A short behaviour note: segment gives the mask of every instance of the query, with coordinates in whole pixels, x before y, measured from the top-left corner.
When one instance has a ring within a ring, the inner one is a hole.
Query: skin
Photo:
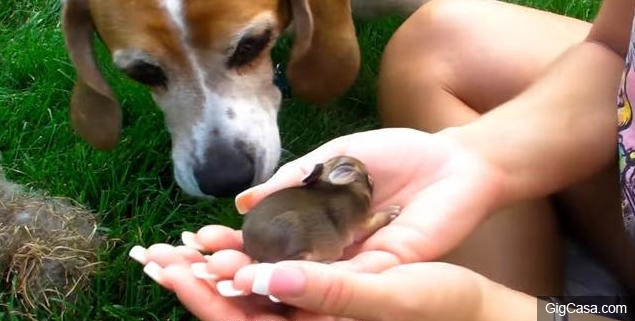
[[[625,49],[614,44],[617,38],[627,39],[631,24],[613,24],[614,31],[607,32],[597,28],[607,14],[600,16],[590,36],[591,24],[498,2],[448,1],[434,1],[418,12],[402,26],[386,49],[380,77],[379,96],[382,118],[387,126],[406,126],[432,132],[468,124],[483,134],[474,136],[470,132],[460,139],[467,144],[489,148],[487,156],[505,153],[519,161],[509,163],[515,166],[548,166],[549,172],[536,182],[538,189],[552,183],[552,191],[560,192],[550,200],[517,203],[495,214],[451,255],[450,261],[460,263],[514,288],[519,276],[529,282],[550,282],[543,276],[533,280],[524,270],[512,279],[498,277],[528,266],[554,262],[550,255],[526,265],[526,254],[518,251],[527,247],[540,247],[543,254],[553,250],[553,240],[546,240],[540,228],[540,243],[530,240],[521,244],[510,242],[504,231],[518,230],[517,225],[527,231],[528,220],[540,225],[554,218],[555,211],[564,216],[571,231],[631,288],[635,290],[635,275],[631,272],[635,266],[635,248],[623,229],[613,148],[615,144],[604,144],[593,157],[582,156],[579,160],[574,157],[594,151],[598,141],[616,133],[614,109],[597,108],[592,111],[559,108],[570,102],[558,102],[553,105],[536,103],[530,96],[557,95],[566,100],[583,87],[596,87],[591,106],[614,106],[616,81],[607,82],[601,77],[592,78],[597,84],[571,83],[565,90],[550,84],[540,88],[536,82],[557,62],[568,59],[568,49],[586,39],[584,46],[595,44],[606,46],[621,55]],[[522,262],[506,271],[506,266],[499,264],[498,251],[483,251],[483,240],[497,238],[496,244],[513,244],[514,250],[505,252],[505,262]],[[544,136],[532,137],[533,146],[519,140],[500,140],[521,130],[526,138],[536,128],[545,129],[552,126]],[[524,112],[515,120],[508,114],[504,124],[497,115],[517,105],[524,105]],[[568,82],[564,78],[573,72],[558,72],[551,82]],[[508,168],[514,179],[524,180],[519,168]],[[619,21],[628,21],[623,12],[611,13]],[[562,152],[543,157],[551,148],[562,148]],[[554,123],[569,119],[576,122],[561,122],[561,132],[556,130]],[[499,126],[504,136],[485,127]],[[621,68],[617,63],[612,72],[621,74]],[[544,116],[550,112],[554,115],[545,124]],[[601,41],[601,35],[614,37],[609,41]],[[576,167],[563,165],[575,159]],[[533,112],[534,105],[540,105],[540,113]],[[485,77],[467,77],[463,75],[489,75]],[[473,138],[482,140],[478,145],[471,142]],[[598,67],[612,66],[598,62]],[[519,191],[529,192],[524,185]],[[526,199],[528,194],[523,194],[518,199]],[[522,118],[522,126],[514,129]],[[503,31],[499,25],[508,26]]]
[[[314,162],[343,151],[363,161],[375,179],[377,196],[373,206],[381,206],[382,202],[405,205],[401,216],[367,240],[354,258],[349,261],[317,266],[308,262],[292,262],[304,272],[308,282],[291,294],[272,280],[268,289],[279,298],[300,308],[292,316],[278,315],[276,319],[328,319],[314,313],[333,314],[344,317],[363,318],[376,307],[376,320],[382,320],[382,311],[391,310],[392,304],[372,304],[388,297],[419,298],[421,303],[411,310],[393,303],[399,313],[409,312],[404,319],[415,320],[444,317],[456,320],[508,320],[510,312],[519,320],[536,320],[536,299],[486,280],[476,273],[450,265],[431,263],[405,264],[436,258],[453,249],[491,212],[519,200],[544,196],[593,175],[614,161],[617,121],[613,107],[622,68],[635,1],[606,1],[586,41],[574,45],[547,67],[526,90],[471,123],[432,134],[403,129],[389,129],[352,135],[332,141],[313,152],[281,168],[271,180],[240,195],[237,200],[237,208],[247,211],[269,194],[282,188],[296,185]],[[148,248],[142,263],[157,261],[162,267],[156,280],[174,292],[194,314],[205,320],[218,320],[236,316],[253,319],[269,315],[270,311],[256,307],[240,311],[239,302],[221,298],[207,283],[193,278],[186,265],[173,260],[159,261],[161,256],[173,250]],[[208,270],[223,279],[234,277],[234,284],[244,290],[249,290],[248,258],[233,251],[235,260],[209,261]],[[207,251],[239,247],[241,240],[237,232],[217,227],[209,227],[196,234],[196,241]],[[491,143],[501,137],[524,149],[501,149]],[[390,162],[387,155],[397,152],[405,157]],[[243,265],[243,271],[227,269],[222,273],[229,264]],[[458,316],[456,311],[466,309],[473,312]],[[570,159],[580,159],[578,166],[570,166]],[[426,287],[439,279],[442,286]],[[227,315],[218,315],[219,308],[227,309]],[[589,320],[604,320],[598,317],[584,316]],[[560,117],[552,117],[556,107]],[[412,285],[408,291],[402,282]],[[384,272],[369,275],[361,272]],[[286,269],[286,277],[294,275]],[[429,298],[448,298],[436,301]]]

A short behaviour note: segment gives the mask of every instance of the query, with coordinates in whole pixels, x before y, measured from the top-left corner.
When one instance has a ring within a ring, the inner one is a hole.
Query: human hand
[[[511,311],[515,320],[536,320],[536,299],[495,283],[476,273],[458,266],[444,263],[419,263],[400,265],[377,274],[354,272],[331,265],[305,261],[287,261],[273,264],[258,264],[246,266],[237,271],[233,281],[236,287],[247,293],[253,293],[272,296],[282,302],[304,310],[340,318],[371,321],[376,320],[454,320],[487,321],[509,320]]]
[[[418,263],[398,266],[377,274],[353,272],[336,266],[304,261],[288,261],[275,264],[250,264],[251,260],[244,254],[234,250],[220,250],[207,257],[190,247],[156,244],[146,249],[135,247],[130,255],[145,266],[144,270],[150,277],[166,288],[175,292],[181,302],[196,316],[204,321],[227,320],[281,320],[322,321],[358,319],[363,320],[496,320],[502,316],[506,321],[510,315],[502,309],[510,309],[515,315],[517,320],[535,319],[535,299],[494,283],[467,269],[446,263]],[[200,230],[198,234],[212,237],[200,237],[192,244],[188,236],[185,243],[199,247],[204,251],[212,251],[219,246],[230,247],[239,241],[240,236],[226,228],[218,226],[209,226]],[[266,296],[271,295],[289,305],[273,304]],[[225,240],[215,239],[214,235],[225,235]],[[222,282],[228,286],[219,286]]]
[[[334,156],[345,155],[354,157],[365,163],[374,181],[375,188],[371,208],[376,211],[391,205],[398,205],[403,208],[401,215],[388,225],[377,232],[362,244],[349,250],[348,257],[355,255],[351,261],[342,264],[352,263],[349,268],[367,271],[379,271],[397,264],[437,259],[460,243],[493,208],[499,205],[503,187],[500,171],[483,158],[449,137],[441,134],[429,134],[415,130],[394,128],[370,131],[341,137],[329,142],[310,153],[281,167],[271,179],[240,194],[236,199],[236,206],[241,213],[246,213],[268,195],[283,188],[300,185],[304,177],[310,173],[315,164],[323,162]]]
[[[244,321],[273,321],[296,320],[308,321],[333,320],[325,316],[272,303],[267,297],[242,293],[233,288],[231,280],[237,270],[252,262],[245,254],[232,249],[242,242],[240,234],[228,228],[220,226],[206,226],[199,231],[198,241],[193,241],[191,233],[185,232],[184,241],[191,246],[174,246],[166,244],[154,244],[147,249],[136,245],[130,252],[130,256],[138,262],[144,265],[144,272],[161,286],[175,293],[180,301],[190,312],[203,321],[239,320]],[[212,255],[205,256],[193,247],[205,252],[216,252]],[[227,286],[217,286],[219,284],[224,284]]]
[[[401,263],[433,259],[448,251],[472,230],[496,202],[501,187],[498,172],[485,161],[445,136],[428,134],[408,129],[386,129],[342,137],[328,143],[309,154],[282,167],[271,180],[240,195],[237,199],[237,206],[243,213],[271,193],[285,187],[301,184],[302,179],[312,170],[314,165],[337,155],[349,155],[359,159],[365,163],[375,182],[372,210],[384,208],[389,205],[399,205],[404,208],[400,217],[370,238],[358,249],[353,250],[357,255],[349,261],[333,263],[334,267],[344,267],[349,270],[382,271]],[[218,226],[208,226],[195,233],[184,233],[184,242],[190,249],[179,247],[176,252],[161,245],[143,251],[141,263],[146,264],[146,272],[165,287],[175,292],[186,307],[203,320],[236,318],[244,320],[259,319],[265,316],[272,320],[283,320],[289,315],[272,311],[270,303],[258,298],[227,299],[218,293],[217,285],[229,283],[216,281],[231,278],[239,268],[250,263],[250,259],[243,253],[241,232]],[[300,309],[292,311],[291,318],[298,320],[321,320],[327,317]],[[209,257],[184,252],[192,249],[215,253]],[[200,264],[193,268],[187,266],[192,263],[202,263],[207,267],[207,273],[202,273]]]

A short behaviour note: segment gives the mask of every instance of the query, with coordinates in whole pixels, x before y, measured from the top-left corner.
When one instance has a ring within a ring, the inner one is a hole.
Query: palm
[[[394,254],[401,263],[435,259],[449,251],[471,232],[476,225],[485,217],[498,192],[497,173],[488,163],[445,137],[404,129],[386,129],[347,136],[346,142],[340,152],[358,158],[366,164],[375,182],[376,187],[373,198],[373,210],[380,210],[390,205],[399,205],[403,207],[402,214],[394,222],[380,230],[362,245],[361,250],[381,250]]]
[[[284,317],[285,314],[291,317],[289,311],[284,311],[284,307],[276,307],[265,297],[257,296],[253,296],[237,298],[225,298],[216,294],[212,304],[216,305],[211,314],[199,316],[204,320],[216,320],[219,316],[221,310],[222,312],[222,320],[265,320],[280,321],[291,320],[292,318]],[[187,305],[189,302],[182,302]],[[195,301],[191,304],[197,304]]]
[[[408,129],[385,129],[342,137],[328,143],[307,155],[282,167],[268,182],[242,194],[237,199],[237,207],[246,212],[269,194],[286,187],[298,185],[316,164],[338,155],[353,156],[365,163],[374,181],[373,210],[380,210],[390,205],[400,205],[403,209],[401,215],[390,224],[381,229],[362,244],[350,250],[348,254],[356,255],[348,262],[337,262],[357,270],[382,271],[398,264],[436,259],[460,243],[487,214],[499,191],[499,173],[489,163],[444,136],[428,134]],[[332,318],[273,304],[266,298],[252,296],[241,298],[225,298],[216,293],[215,285],[195,278],[187,267],[188,263],[205,261],[200,253],[182,249],[181,260],[170,247],[152,246],[147,258],[164,266],[165,286],[176,292],[183,304],[202,320],[332,320]],[[212,266],[212,273],[223,271],[219,276],[231,279],[237,270],[252,261],[244,254],[239,252],[242,247],[242,238],[239,232],[221,226],[208,226],[197,232],[197,243],[207,252],[216,252],[208,264]]]
[[[205,252],[215,252],[212,256],[205,257],[196,250],[182,246],[175,247],[167,244],[154,244],[144,251],[141,263],[145,265],[151,262],[162,267],[158,281],[161,285],[174,292],[182,303],[195,315],[200,319],[205,321],[228,320],[261,320],[282,321],[291,320],[314,321],[329,321],[333,318],[296,309],[286,305],[273,303],[266,297],[253,295],[229,298],[221,296],[216,289],[215,281],[206,281],[196,277],[191,270],[191,264],[204,262],[222,279],[232,279],[237,270],[252,262],[247,256],[235,250],[227,250],[228,247],[240,247],[241,242],[236,233],[225,227],[209,226],[198,231],[202,241],[201,245]],[[218,242],[219,239],[226,242]]]
[[[244,213],[268,195],[280,189],[301,184],[302,180],[315,165],[338,155],[347,155],[357,158],[365,163],[375,183],[372,210],[380,210],[390,205],[399,205],[403,208],[402,213],[395,221],[380,230],[363,244],[362,251],[379,250],[392,254],[391,263],[378,264],[383,267],[395,264],[435,259],[448,252],[470,233],[492,208],[500,189],[500,173],[488,162],[446,136],[437,134],[430,134],[410,129],[393,128],[359,133],[335,139],[304,156],[283,166],[269,181],[238,196],[236,202],[238,208]]]
[[[282,321],[292,320],[305,321],[329,321],[334,320],[334,318],[322,315],[318,315],[307,311],[301,310],[282,304],[274,304],[266,297],[255,295],[251,295],[247,297],[227,298],[221,296],[215,293],[212,287],[202,288],[192,291],[193,288],[191,282],[186,280],[174,280],[180,282],[180,286],[176,289],[176,293],[182,303],[199,318],[205,321],[228,320],[261,321],[259,320]]]

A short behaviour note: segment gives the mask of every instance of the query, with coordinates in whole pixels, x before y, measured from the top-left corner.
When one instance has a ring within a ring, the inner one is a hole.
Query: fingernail
[[[160,274],[162,270],[161,266],[154,262],[149,262],[143,269],[144,273],[147,275],[156,282],[160,284]]]
[[[269,295],[269,299],[273,302],[275,303],[279,303],[282,301],[276,297],[272,295]]]
[[[240,214],[244,214],[248,212],[249,209],[247,207],[245,203],[247,203],[255,188],[249,188],[236,196],[235,201],[235,206],[237,210]]]
[[[257,294],[264,295],[268,295],[270,294],[269,290],[269,286],[271,279],[275,266],[274,264],[266,263],[262,263],[255,266],[256,271],[252,286],[252,292]]]
[[[146,251],[144,247],[136,245],[129,252],[129,257],[142,264],[145,264],[147,260]]]
[[[210,255],[205,255],[204,257],[207,261],[211,261],[212,260],[212,256]]]
[[[201,251],[205,249],[200,245],[200,244],[196,242],[195,238],[196,234],[193,233],[188,231],[184,231],[186,232],[182,232],[181,236],[183,244],[188,247]]]
[[[268,288],[269,292],[274,294],[277,296],[292,297],[302,295],[304,292],[306,287],[307,281],[305,273],[301,270],[297,268],[285,266],[277,266],[271,275]]]
[[[251,292],[263,295],[270,295],[272,292],[279,296],[296,296],[302,294],[306,285],[306,278],[303,272],[299,269],[271,264],[257,264]]]
[[[224,297],[234,297],[243,296],[245,295],[244,291],[236,289],[233,284],[233,280],[225,280],[217,282],[216,286],[218,293]]]
[[[213,280],[217,279],[217,276],[208,272],[206,263],[192,263],[190,267],[192,272],[195,277],[200,279],[207,280]]]

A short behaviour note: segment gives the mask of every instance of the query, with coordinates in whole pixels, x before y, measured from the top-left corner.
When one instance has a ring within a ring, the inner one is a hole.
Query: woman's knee
[[[395,33],[387,45],[384,56],[384,65],[398,62],[407,63],[399,58],[404,55],[422,58],[423,55],[431,54],[440,50],[447,50],[462,43],[469,31],[474,29],[477,22],[471,14],[471,8],[481,2],[471,0],[431,0],[411,15]]]
[[[419,60],[432,53],[455,42],[455,38],[461,34],[461,25],[464,21],[468,21],[469,14],[460,9],[463,3],[470,2],[459,0],[432,0],[424,5],[411,16],[404,23],[395,33],[389,42],[385,50],[382,65],[382,71],[386,71],[393,66],[406,64],[410,63],[402,58],[406,57],[415,58]]]
[[[432,131],[440,129],[448,125],[454,125],[454,116],[461,122],[471,120],[474,115],[471,111],[457,112],[448,109],[466,110],[464,104],[451,93],[454,70],[457,62],[452,53],[462,50],[462,46],[467,45],[469,30],[473,29],[475,22],[470,17],[471,7],[481,2],[472,0],[432,0],[424,5],[416,12],[398,29],[389,42],[385,50],[381,65],[378,86],[378,95],[380,112],[385,125],[392,126],[407,126]],[[446,110],[438,110],[438,106],[445,106]]]

